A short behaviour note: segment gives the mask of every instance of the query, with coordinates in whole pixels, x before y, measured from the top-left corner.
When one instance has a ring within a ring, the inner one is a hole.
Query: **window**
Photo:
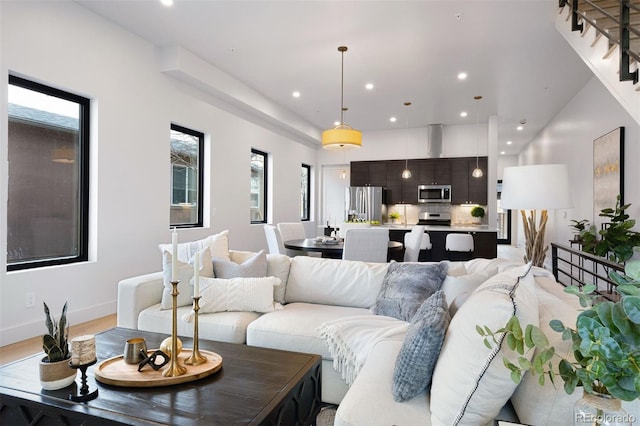
[[[86,261],[88,257],[89,165],[89,131],[90,101],[86,98],[15,76],[10,75],[8,89],[8,150],[7,253],[7,270],[18,270],[44,266]]]
[[[172,123],[170,136],[171,156],[171,192],[170,227],[195,227],[202,226],[203,209],[202,205],[203,183],[203,166],[204,134]]]
[[[302,163],[301,168],[301,209],[300,216],[302,221],[310,221],[310,194],[311,182],[310,184],[311,166]]]
[[[251,223],[267,223],[267,171],[268,173],[267,161],[268,157],[266,153],[253,149],[251,151],[250,208],[250,215]]]

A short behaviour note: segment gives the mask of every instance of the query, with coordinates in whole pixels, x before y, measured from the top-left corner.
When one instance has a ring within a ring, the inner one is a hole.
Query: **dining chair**
[[[283,222],[277,224],[277,226],[280,236],[282,242],[290,240],[305,239],[306,237],[304,226],[301,222]],[[290,256],[307,255],[308,253],[298,250],[286,249],[285,254]]]
[[[273,225],[266,224],[264,226],[264,230],[266,238],[269,251],[270,254],[286,254],[286,253],[280,233],[277,227]]]
[[[447,259],[452,260],[468,260],[473,257],[474,245],[473,237],[471,234],[461,233],[450,233],[446,235],[445,248]]]
[[[389,230],[386,228],[377,228],[354,229],[348,229],[345,234],[342,260],[353,260],[371,262],[378,262],[382,263],[387,262],[387,258],[389,239]]]
[[[424,232],[425,226],[417,225],[412,228],[411,232],[406,233],[404,237],[404,243],[405,249],[403,262],[416,262],[419,260],[420,250],[431,250],[430,236]]]

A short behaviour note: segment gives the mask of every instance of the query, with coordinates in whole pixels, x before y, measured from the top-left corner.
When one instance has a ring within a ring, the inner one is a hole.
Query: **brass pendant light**
[[[322,132],[322,146],[324,149],[335,150],[342,150],[360,148],[362,144],[362,135],[361,131],[356,130],[344,123],[344,53],[349,49],[345,46],[341,46],[337,48],[342,57],[341,78],[341,117],[340,124],[334,128]]]
[[[479,129],[478,131],[479,123],[479,107],[476,107],[476,130],[475,128],[476,134],[476,166],[472,172],[472,177],[476,178],[480,178],[483,176],[483,172],[481,168],[479,168],[478,152],[479,146],[478,148],[479,142]],[[482,96],[474,96],[474,100],[478,101],[482,99]]]
[[[406,130],[405,141],[405,168],[402,173],[401,177],[404,179],[409,179],[412,177],[412,173],[408,168],[408,137],[409,139],[408,132],[409,128],[408,123],[409,119],[408,118],[408,109],[412,102],[405,102],[404,105],[406,108],[406,115],[405,126]]]

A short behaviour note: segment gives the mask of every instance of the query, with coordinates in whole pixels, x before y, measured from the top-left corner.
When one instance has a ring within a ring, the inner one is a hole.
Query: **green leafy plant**
[[[48,334],[43,335],[43,349],[47,356],[48,362],[53,362],[62,361],[70,357],[68,345],[68,340],[69,328],[66,317],[67,307],[67,302],[64,304],[59,322],[51,316],[49,308],[46,303],[43,302],[46,318],[45,322],[48,332]]]
[[[568,226],[574,229],[577,233],[580,233],[585,230],[589,222],[586,218],[581,220],[572,220],[570,221],[574,224]]]
[[[586,308],[577,317],[575,329],[565,326],[560,320],[552,320],[549,324],[552,330],[561,333],[563,340],[571,340],[574,359],[561,358],[556,371],[550,361],[558,355],[543,331],[538,326],[528,325],[523,330],[517,317],[513,316],[503,328],[493,331],[485,327],[476,326],[477,332],[484,337],[484,344],[490,348],[498,342],[498,337],[504,333],[505,341],[509,348],[519,354],[517,364],[504,359],[505,367],[510,370],[513,382],[519,383],[524,373],[529,372],[537,377],[542,386],[548,378],[555,386],[555,380],[558,376],[564,381],[564,389],[569,395],[580,385],[589,393],[608,394],[621,400],[632,401],[640,397],[640,261],[634,260],[626,265],[624,275],[611,271],[610,276],[618,285],[617,290],[620,296],[619,301],[601,301],[596,303],[595,286],[587,285],[582,288],[568,287],[564,290],[579,297],[581,305]],[[524,353],[534,350],[535,354],[531,360]]]
[[[594,225],[582,231],[580,235],[582,242],[582,250],[595,255],[608,258],[610,260],[619,263],[624,263],[633,256],[633,251],[634,247],[640,246],[640,233],[632,230],[636,223],[636,219],[630,219],[629,215],[624,212],[632,205],[628,204],[621,205],[620,200],[620,196],[618,195],[615,208],[606,208],[601,210],[599,216],[610,218],[610,223],[606,224],[604,228],[598,231]]]
[[[485,216],[485,209],[479,206],[476,206],[471,209],[470,213],[472,217],[477,217],[481,218]]]
[[[401,215],[397,212],[393,212],[389,213],[389,218],[392,219],[398,219],[400,216]]]

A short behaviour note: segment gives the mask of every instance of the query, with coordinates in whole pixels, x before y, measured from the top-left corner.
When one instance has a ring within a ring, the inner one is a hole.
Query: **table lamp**
[[[503,180],[501,198],[501,206],[505,209],[519,209],[523,220],[526,247],[524,260],[526,263],[531,262],[535,266],[542,266],[548,248],[545,244],[544,237],[548,215],[547,210],[572,208],[572,203],[567,166],[563,164],[545,164],[537,165],[506,167],[503,173]],[[536,225],[536,210],[541,210],[539,224]],[[525,211],[530,210],[528,217]]]

